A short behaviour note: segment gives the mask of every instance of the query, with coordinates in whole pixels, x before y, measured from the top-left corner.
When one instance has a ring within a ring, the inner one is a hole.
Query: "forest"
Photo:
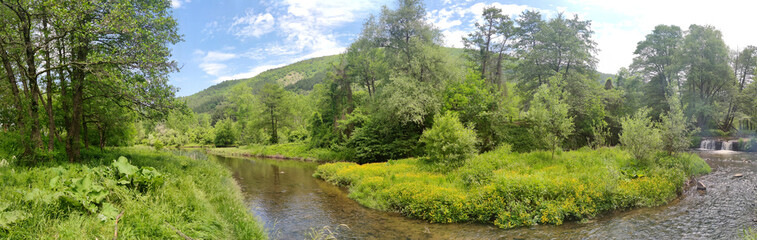
[[[169,84],[169,74],[179,69],[171,59],[171,46],[182,41],[168,1],[102,1],[0,0],[0,176],[2,189],[17,189],[16,193],[0,193],[0,236],[26,238],[73,224],[70,216],[77,216],[96,226],[99,218],[118,224],[117,212],[151,207],[145,196],[155,197],[164,211],[144,224],[128,223],[125,236],[176,236],[170,221],[191,234],[212,238],[234,238],[246,234],[265,238],[253,216],[244,213],[240,190],[225,170],[208,163],[165,153],[170,148],[201,147],[214,154],[284,157],[334,163],[320,165],[313,176],[350,189],[350,197],[365,206],[434,222],[485,222],[504,228],[579,221],[613,210],[663,205],[678,196],[685,181],[712,171],[705,161],[687,150],[699,147],[703,138],[738,139],[740,150],[757,151],[757,82],[757,46],[727,47],[719,30],[709,25],[657,25],[637,44],[632,64],[612,74],[597,72],[597,47],[591,20],[564,13],[550,15],[529,9],[514,17],[493,6],[485,8],[473,31],[464,36],[464,49],[443,47],[443,33],[430,23],[422,0],[398,0],[395,8],[383,7],[379,14],[368,16],[359,35],[342,54],[311,59],[268,71],[249,79],[229,80],[187,97],[176,97],[177,88]],[[94,227],[84,233],[70,233],[69,238],[89,238],[113,232],[109,229]],[[173,205],[197,205],[201,212],[188,217],[168,209]],[[162,193],[178,194],[189,187],[199,195],[164,197]],[[133,220],[150,214],[141,210],[128,218]],[[49,219],[39,226],[27,223]],[[243,216],[239,222],[227,216]]]

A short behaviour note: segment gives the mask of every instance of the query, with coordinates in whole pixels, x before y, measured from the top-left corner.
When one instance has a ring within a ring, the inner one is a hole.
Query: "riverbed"
[[[547,225],[505,230],[486,224],[435,224],[407,218],[395,213],[390,213],[365,208],[347,197],[348,191],[311,176],[318,164],[297,161],[250,158],[230,158],[210,155],[206,157],[229,167],[242,188],[250,210],[264,223],[270,237],[274,239],[310,239],[310,235],[320,232],[334,235],[340,239],[736,239],[741,237],[747,228],[757,228],[755,208],[757,203],[757,154],[751,153],[712,151],[700,151],[700,155],[713,168],[713,172],[697,179],[708,187],[706,191],[698,191],[695,185],[688,186],[680,197],[665,206],[635,209],[606,214],[593,220],[581,223],[572,222],[557,226]],[[190,155],[205,158],[204,154],[198,152]],[[733,177],[741,173],[743,177]]]

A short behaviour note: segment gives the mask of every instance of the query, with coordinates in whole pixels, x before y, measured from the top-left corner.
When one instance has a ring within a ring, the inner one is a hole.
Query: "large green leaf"
[[[10,230],[10,225],[23,220],[26,219],[28,214],[26,212],[18,210],[14,210],[16,211],[0,212],[0,228],[7,230]]]
[[[138,167],[131,165],[125,157],[121,156],[112,164],[116,169],[117,170],[120,177],[131,177],[138,171]]]

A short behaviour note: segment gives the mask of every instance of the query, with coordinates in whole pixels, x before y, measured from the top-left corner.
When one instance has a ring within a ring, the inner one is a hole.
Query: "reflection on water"
[[[476,224],[432,224],[418,220],[409,219],[395,213],[388,213],[365,208],[348,198],[345,190],[311,177],[317,164],[294,161],[259,159],[243,159],[208,156],[212,160],[218,161],[230,169],[241,186],[250,209],[264,222],[271,238],[286,239],[305,239],[312,232],[327,226],[338,233],[341,239],[566,239],[737,239],[745,228],[756,227],[755,202],[757,198],[757,154],[717,154],[700,152],[713,169],[712,173],[698,179],[709,187],[706,192],[697,192],[694,186],[686,188],[682,197],[665,206],[632,210],[604,216],[586,223],[569,223],[559,226],[538,226],[508,230],[498,229],[492,225]],[[739,172],[743,177],[732,177]],[[349,229],[337,226],[345,224]]]

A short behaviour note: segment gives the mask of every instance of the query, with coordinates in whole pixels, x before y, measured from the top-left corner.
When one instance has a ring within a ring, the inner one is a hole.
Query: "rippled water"
[[[395,213],[389,213],[368,209],[347,198],[347,191],[312,177],[316,164],[291,161],[264,159],[243,159],[212,156],[208,157],[225,165],[231,170],[241,186],[250,210],[264,222],[270,237],[280,239],[309,239],[309,234],[327,227],[341,239],[730,239],[739,238],[746,228],[757,227],[755,210],[757,198],[757,154],[712,152],[699,152],[713,169],[713,173],[699,178],[709,188],[705,192],[697,191],[695,186],[688,187],[680,198],[665,206],[637,209],[605,215],[586,223],[569,223],[559,226],[538,226],[507,230],[498,229],[492,225],[476,224],[432,224],[418,220],[409,219]],[[733,174],[744,174],[736,179]]]

